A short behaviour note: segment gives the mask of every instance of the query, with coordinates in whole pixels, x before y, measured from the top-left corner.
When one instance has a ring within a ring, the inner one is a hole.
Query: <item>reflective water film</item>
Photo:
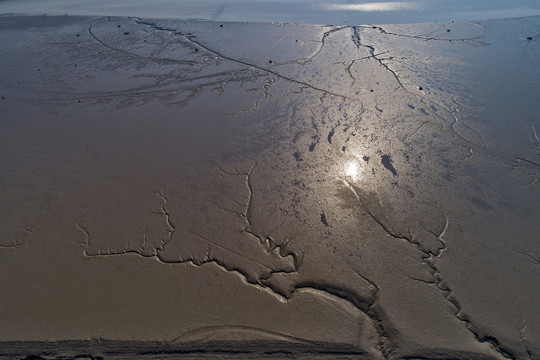
[[[540,15],[540,3],[535,0],[502,0],[497,1],[485,0],[422,0],[410,1],[328,0],[322,1],[300,0],[282,0],[278,1],[260,0],[159,0],[155,1],[127,0],[106,1],[102,0],[80,0],[75,2],[68,0],[2,0],[0,4],[0,13],[75,15],[108,15],[168,18],[197,19],[219,21],[249,21],[298,23],[346,25],[404,23],[413,23],[441,21],[477,20]]]
[[[102,16],[0,16],[0,311],[0,359],[175,359],[180,358],[537,359],[540,355],[540,249],[538,245],[540,229],[540,116],[540,17],[478,21],[427,22],[404,25],[319,25],[220,21],[228,10],[226,3],[211,21]],[[370,3],[355,4],[354,13],[378,14],[387,11]],[[410,2],[388,2],[385,7],[402,7]]]

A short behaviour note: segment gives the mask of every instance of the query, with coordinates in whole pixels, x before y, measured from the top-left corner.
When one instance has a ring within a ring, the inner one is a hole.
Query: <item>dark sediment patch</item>
[[[328,137],[328,141],[331,145],[332,143],[332,138],[335,132],[335,129],[333,129],[329,132]]]
[[[86,341],[67,341],[47,342],[43,341],[27,342],[16,342],[0,343],[0,359],[46,360],[83,359],[99,360],[108,359],[160,359],[169,360],[181,358],[186,359],[208,359],[223,358],[227,359],[238,358],[282,358],[278,355],[294,358],[298,356],[308,356],[312,358],[340,358],[371,359],[372,355],[362,351],[356,347],[345,344],[337,344],[306,340],[292,341],[215,341],[203,342],[195,341],[166,344],[159,342],[96,340]]]
[[[393,165],[392,166],[393,161],[389,155],[382,155],[381,158],[381,162],[384,167],[391,172],[394,176],[398,176],[397,172]]]
[[[320,215],[321,222],[327,227],[329,227],[329,224],[326,218],[325,212],[323,210]]]

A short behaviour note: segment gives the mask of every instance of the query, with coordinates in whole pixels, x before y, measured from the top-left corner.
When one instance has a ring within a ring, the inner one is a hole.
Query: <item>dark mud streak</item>
[[[314,110],[315,109],[311,108],[309,109],[312,115],[310,118],[312,128],[315,130],[316,134],[311,137],[312,138],[312,142],[309,147],[309,152],[313,152],[315,148],[318,144],[320,140],[321,136],[321,132],[319,128],[318,124],[316,120],[317,114]],[[323,105],[321,99],[321,106]]]
[[[438,234],[432,233],[443,246],[435,253],[426,249],[411,236],[401,235],[393,230],[381,220],[368,208],[363,205],[362,199],[354,185],[343,179],[344,184],[353,194],[359,203],[363,211],[367,213],[388,235],[396,239],[403,240],[416,247],[421,253],[422,259],[429,268],[434,282],[421,281],[429,285],[435,285],[442,293],[444,297],[455,309],[454,313],[457,319],[464,323],[466,328],[470,331],[478,342],[483,343],[489,343],[496,352],[508,359],[517,359],[511,350],[503,346],[496,337],[488,335],[481,335],[480,332],[468,316],[463,313],[463,308],[461,304],[456,298],[451,288],[444,283],[441,273],[436,264],[436,260],[446,251],[447,247],[444,236],[449,224],[448,219],[445,214],[445,225],[442,231]]]
[[[357,48],[363,47],[368,48],[370,52],[370,56],[354,60],[357,61],[372,58],[378,61],[380,65],[390,72],[403,90],[412,95],[421,96],[420,94],[415,94],[406,89],[396,72],[391,69],[379,56],[394,51],[394,49],[379,53],[375,53],[375,46],[371,45],[362,44],[359,29],[366,28],[371,28],[376,29],[383,34],[388,35],[400,36],[412,38],[424,41],[432,41],[434,40],[450,42],[455,42],[460,41],[465,42],[479,39],[485,35],[482,34],[475,37],[460,39],[442,39],[427,35],[433,34],[431,33],[420,35],[405,35],[386,32],[382,27],[376,26],[354,26],[352,40]],[[508,161],[516,161],[521,165],[525,165],[536,169],[540,169],[540,164],[533,161],[521,158],[517,158],[502,154],[499,154],[492,150],[487,149],[482,145],[477,144],[471,141],[457,131],[456,126],[459,122],[458,118],[456,117],[455,112],[436,102],[428,98],[421,97],[433,105],[444,110],[454,119],[451,123],[442,116],[436,113],[432,115],[444,123],[448,125],[448,130],[457,137],[476,150],[486,153],[490,157],[497,158]],[[414,109],[414,105],[408,104],[411,109]],[[427,114],[424,109],[425,114]]]
[[[365,28],[369,28],[374,29],[380,32],[381,34],[414,39],[425,41],[434,41],[457,42],[465,42],[479,39],[483,37],[483,34],[474,37],[458,39],[450,39],[440,38],[444,33],[437,36],[432,36],[442,29],[435,30],[424,34],[414,35],[410,35],[388,32],[383,28],[379,26],[369,25],[360,25],[357,27]]]
[[[508,358],[513,358],[512,353],[504,349],[496,338],[489,336],[482,337],[474,330],[470,320],[462,315],[461,306],[453,296],[451,289],[442,284],[442,278],[434,260],[445,250],[446,246],[436,254],[429,252],[411,238],[395,233],[368,211],[364,209],[389,235],[397,239],[404,240],[416,246],[423,254],[423,258],[430,268],[434,279],[434,283],[444,294],[446,300],[453,304],[457,310],[456,317],[466,323],[466,327],[470,330],[479,342],[489,342],[499,353]],[[376,291],[370,302],[360,299],[356,299],[354,295],[344,289],[323,287],[319,284],[296,284],[296,289],[309,288],[327,293],[347,301],[366,314],[374,323],[382,343],[387,334],[382,326],[381,317],[377,316],[373,307],[379,289],[374,284]],[[191,37],[180,33],[175,30],[162,28],[152,23],[137,21],[138,24],[149,26],[157,30],[166,31],[172,31],[176,34],[184,37],[189,41],[215,55],[228,60],[272,74],[278,77],[313,89],[327,94],[347,98],[342,95],[332,93],[328,91],[282,75],[276,72],[240,60],[225,56],[203,45]],[[371,57],[377,60],[379,64],[391,72],[400,86],[405,89],[396,73],[385,64],[382,59],[378,58],[381,54],[376,54],[373,46],[361,44],[358,32],[358,27],[353,27],[354,35],[353,40],[358,47],[362,46],[370,49]],[[263,242],[262,237],[250,231],[249,215],[253,193],[251,182],[251,176],[252,168],[248,174],[242,174],[247,176],[247,184],[249,191],[249,201],[244,216],[248,223],[244,231],[256,237],[259,241]],[[209,259],[205,262],[213,262],[218,266],[228,271],[234,271],[239,273],[251,284],[265,287],[276,293],[274,289],[259,282],[251,282],[246,276],[236,269],[225,264],[215,259]],[[135,251],[127,251],[116,255],[127,253],[134,253],[144,257],[153,257],[165,264],[183,263],[190,262],[199,267],[203,264],[195,264],[192,260],[182,261],[167,261],[162,259],[159,254],[149,256]],[[92,34],[90,27],[89,32],[101,44],[115,51],[124,52],[108,46]],[[391,164],[389,156],[388,163],[391,168],[383,165],[397,177],[397,173]],[[381,344],[381,349],[386,359],[390,355]],[[309,150],[314,151],[316,143],[312,143]],[[86,230],[78,224],[78,228],[89,235]],[[111,256],[115,254],[101,254],[96,256]],[[163,214],[169,217],[168,213],[162,208]],[[320,218],[324,225],[323,216],[323,212]],[[443,231],[439,236],[442,242]],[[327,140],[331,143],[331,134]]]
[[[354,64],[355,64],[356,60],[354,59],[352,60],[351,60],[349,64],[346,68],[347,73],[348,73],[352,80],[351,86],[352,88],[355,84],[357,80],[358,79],[354,76],[353,75],[351,69]]]
[[[296,340],[247,341],[240,343],[236,341],[217,341],[213,340],[205,342],[196,341],[192,342],[178,343],[151,341],[120,341],[100,339],[90,339],[92,340],[47,342],[41,341],[11,342],[0,342],[0,359],[43,360],[72,360],[81,359],[90,360],[163,359],[161,360],[220,358],[230,359],[235,358],[245,359],[262,358],[305,358],[307,355],[317,359],[338,358],[372,359],[372,355],[364,352],[353,346],[345,344],[338,344],[315,341]]]
[[[326,215],[324,211],[322,211],[320,215],[320,219],[324,226],[329,227],[329,223],[327,222]]]
[[[287,81],[305,86],[314,90],[330,95],[349,100],[354,100],[344,95],[335,93],[330,91],[290,77],[281,74],[277,72],[251,63],[222,54],[216,51],[194,39],[193,36],[186,35],[174,29],[169,29],[161,27],[154,23],[144,21],[139,19],[135,23],[148,26],[155,30],[172,32],[177,35],[181,36],[188,41],[213,54],[221,58],[246,66],[257,69],[276,76]]]
[[[223,84],[223,79],[217,79],[192,88],[186,87],[178,87],[160,90],[154,88],[150,90],[145,90],[149,87],[138,88],[127,91],[119,91],[96,93],[85,93],[75,94],[75,96],[61,98],[58,96],[67,95],[63,92],[54,92],[50,91],[49,94],[57,94],[54,99],[25,98],[25,100],[29,100],[43,102],[71,102],[77,100],[90,100],[111,99],[121,97],[143,97],[149,95],[167,95],[190,91],[191,93],[187,98],[171,104],[176,104],[181,106],[185,105],[196,96],[201,93],[202,88]],[[238,71],[213,74],[208,76],[197,77],[186,79],[177,79],[175,83],[179,84],[204,79],[209,79],[218,77],[224,75],[236,75],[242,70]],[[251,74],[247,74],[241,77],[235,77],[234,81],[247,81],[251,80],[255,77],[263,77],[263,75]],[[73,95],[71,92],[68,96]]]
[[[411,137],[417,134],[425,125],[429,123],[429,121],[423,121],[421,125],[416,128],[416,130],[409,135],[406,136],[406,138]]]
[[[534,355],[534,353],[532,349],[531,350],[531,345],[529,341],[526,338],[525,331],[527,327],[523,317],[522,318],[522,325],[519,330],[519,334],[521,343],[527,355],[528,360],[532,360]]]
[[[295,270],[289,271],[278,271],[272,270],[268,277],[262,277],[258,280],[254,280],[242,272],[242,270],[230,265],[218,259],[212,258],[208,258],[200,262],[195,262],[191,259],[187,260],[179,260],[175,261],[163,259],[159,253],[154,255],[146,255],[137,251],[129,250],[121,252],[106,254],[84,255],[90,258],[101,257],[120,256],[126,254],[133,254],[147,258],[155,258],[158,262],[169,265],[176,264],[190,264],[197,267],[202,267],[203,265],[213,263],[220,269],[238,274],[247,284],[269,290],[276,296],[286,300],[290,300],[292,295],[303,289],[310,289],[322,292],[350,303],[357,309],[364,313],[371,319],[376,330],[379,336],[378,342],[381,352],[386,360],[389,358],[390,351],[386,349],[384,344],[385,340],[391,337],[384,329],[382,322],[382,318],[373,307],[375,303],[378,289],[375,284],[376,290],[371,300],[367,301],[357,297],[348,290],[337,287],[330,287],[315,283],[308,282],[295,284],[294,290],[289,294],[285,294],[265,283],[272,275],[281,273],[288,274],[296,272],[302,261],[295,261]]]
[[[246,220],[246,225],[243,231],[244,232],[253,236],[258,239],[260,243],[264,243],[264,239],[259,235],[255,233],[251,230],[251,220],[250,222],[251,215],[251,211],[253,196],[254,190],[253,192],[252,179],[252,174],[257,164],[255,163],[248,172],[243,174],[246,176],[246,185],[248,192],[248,201],[245,209],[244,216]]]
[[[536,265],[540,265],[540,259],[533,256],[524,252],[516,250],[513,251],[524,256],[528,258],[532,261],[532,263]]]
[[[396,177],[398,176],[397,172],[393,165],[392,166],[393,161],[389,155],[382,155],[381,158],[381,164],[388,170]]]
[[[31,240],[34,235],[42,225],[47,218],[47,216],[49,209],[48,204],[44,210],[37,224],[32,227],[25,227],[22,229],[27,235],[23,242],[18,242],[15,240],[13,244],[0,244],[0,249],[19,249],[19,247],[30,244]]]
[[[329,133],[327,138],[330,145],[331,143],[332,145],[332,137],[333,137],[335,132],[335,128],[333,128]]]
[[[164,194],[164,192],[160,191],[162,192],[156,192],[156,194],[161,200],[162,204],[161,209],[161,213],[156,213],[156,215],[164,215],[166,220],[167,226],[169,227],[168,232],[169,234],[167,239],[161,239],[161,246],[155,250],[159,251],[164,249],[164,248],[171,239],[173,235],[173,234],[176,230],[176,226],[172,223],[170,214],[166,209],[165,207],[168,201]]]
[[[197,63],[194,61],[188,61],[169,59],[161,58],[157,58],[147,57],[129,52],[109,45],[96,36],[92,30],[94,25],[110,21],[110,18],[106,18],[92,24],[88,28],[88,32],[91,37],[100,44],[105,47],[115,52],[118,52],[131,57],[159,63],[164,64],[188,64],[193,65]]]
[[[518,157],[518,158],[515,159],[519,162],[522,162],[527,164],[538,169],[540,169],[540,164],[533,161]]]
[[[494,357],[482,354],[478,354],[465,352],[453,352],[449,353],[443,350],[444,351],[431,351],[432,356],[426,355],[409,355],[399,358],[405,360],[496,360]]]
[[[383,67],[393,75],[399,86],[403,89],[407,91],[400,79],[395,71],[391,69],[387,64],[382,61],[384,60],[378,57],[385,53],[375,54],[375,47],[371,45],[362,44],[360,34],[358,30],[360,28],[357,26],[352,27],[354,36],[352,38],[355,45],[358,49],[361,47],[368,48],[370,53],[370,58],[374,59]]]
[[[479,198],[470,198],[471,202],[480,208],[487,211],[487,210],[491,210],[493,209],[492,206],[483,200]]]
[[[377,342],[379,350],[385,359],[389,359],[393,352],[391,344],[386,344],[391,341],[392,337],[390,333],[385,327],[383,323],[383,314],[381,310],[377,310],[377,301],[379,297],[380,288],[376,283],[364,275],[360,274],[357,270],[351,268],[355,273],[365,281],[368,282],[373,290],[371,301],[367,304],[367,308],[366,315],[371,319],[373,323],[378,336],[378,342]]]
[[[305,65],[308,62],[312,61],[312,59],[316,57],[323,49],[325,44],[326,39],[329,35],[333,33],[341,30],[347,28],[347,26],[341,26],[339,27],[333,27],[331,30],[324,32],[322,37],[320,41],[321,45],[317,51],[302,62],[301,65]]]
[[[347,290],[341,288],[308,281],[296,284],[296,291],[304,288],[318,290],[346,301],[350,303],[356,308],[365,314],[372,322],[378,336],[377,343],[378,349],[383,357],[387,359],[391,358],[392,352],[392,348],[387,345],[387,342],[393,337],[385,328],[383,324],[383,316],[376,308],[376,302],[378,298],[379,288],[374,282],[359,273],[353,269],[359,276],[363,280],[369,283],[372,289],[372,294],[371,299],[363,299],[358,297]]]
[[[491,158],[497,158],[504,161],[517,162],[530,168],[536,169],[540,169],[540,163],[519,157],[513,157],[508,155],[497,153],[496,151],[488,149],[481,144],[477,144],[460,134],[456,128],[459,121],[455,114],[455,112],[436,102],[428,98],[421,97],[430,103],[432,108],[435,107],[433,116],[448,125],[448,130],[461,140],[468,144],[471,148],[486,154]],[[457,39],[442,39],[430,35],[437,32],[434,31],[429,33],[418,35],[406,35],[388,32],[379,26],[360,25],[353,27],[353,35],[352,40],[357,48],[364,47],[370,49],[370,56],[355,60],[362,60],[372,58],[378,61],[380,65],[386,68],[394,77],[401,88],[411,95],[422,96],[419,94],[415,94],[406,89],[400,79],[396,72],[391,69],[379,56],[394,51],[394,49],[379,53],[375,53],[375,47],[371,45],[362,44],[361,41],[359,29],[366,28],[377,29],[381,34],[406,37],[424,41],[445,41],[450,43],[459,41],[464,42],[476,40],[483,38],[484,34],[469,38]],[[441,115],[437,114],[439,108],[444,110],[451,116],[453,121],[451,123]],[[425,115],[429,115],[424,109],[420,109]],[[407,104],[412,109],[416,108],[413,105]],[[537,139],[536,132],[534,133]]]
[[[165,215],[170,230],[168,239],[151,254],[146,254],[141,250],[127,250],[93,254],[88,254],[88,249],[90,245],[90,232],[81,224],[80,219],[76,224],[77,229],[84,233],[86,241],[82,243],[86,245],[84,253],[87,258],[111,257],[132,254],[147,258],[152,258],[165,265],[184,264],[190,264],[197,267],[201,267],[205,264],[213,263],[224,271],[237,273],[247,284],[268,290],[274,295],[283,299],[288,300],[297,292],[302,289],[310,289],[322,292],[348,302],[365,314],[371,319],[379,337],[378,342],[380,350],[386,360],[392,351],[386,348],[385,341],[391,337],[384,328],[382,318],[374,307],[379,289],[377,285],[362,275],[357,273],[364,281],[368,282],[373,290],[371,298],[367,299],[360,298],[347,289],[333,286],[327,286],[312,282],[302,282],[295,284],[294,290],[288,294],[284,294],[266,282],[275,274],[288,274],[297,273],[304,259],[295,253],[281,254],[282,247],[274,244],[270,236],[265,239],[251,230],[250,222],[252,202],[254,192],[252,182],[252,174],[257,164],[256,163],[246,172],[229,172],[219,169],[223,174],[231,176],[245,176],[248,193],[248,199],[243,212],[238,214],[246,219],[246,226],[243,231],[252,236],[262,243],[266,240],[270,240],[272,249],[278,248],[281,257],[292,256],[294,261],[294,270],[276,270],[269,267],[244,255],[233,252],[232,253],[242,257],[268,269],[269,271],[267,277],[252,278],[241,269],[211,255],[209,250],[206,257],[198,262],[192,259],[178,260],[166,260],[160,253],[165,247],[171,237],[173,232],[177,230],[170,219],[170,215],[165,207],[167,199],[162,191],[154,193],[160,197],[162,204],[161,208],[162,212],[154,212],[156,215]],[[228,250],[196,234],[188,232],[211,245],[218,246],[224,250]],[[326,215],[322,211],[321,220],[327,227]]]
[[[243,232],[255,238],[261,244],[269,243],[267,253],[268,253],[276,249],[280,250],[280,256],[283,258],[288,256],[292,256],[296,268],[292,271],[277,271],[272,269],[265,265],[261,264],[270,270],[269,276],[266,278],[259,279],[259,282],[266,279],[275,273],[286,273],[297,272],[299,265],[300,267],[301,262],[297,254],[293,253],[287,253],[282,256],[282,247],[276,244],[276,243],[271,236],[264,237],[254,232],[251,228],[251,210],[254,192],[252,182],[252,174],[258,163],[254,163],[252,167],[246,172],[242,172],[235,170],[232,172],[228,172],[220,168],[217,169],[227,176],[243,176],[246,178],[245,183],[248,194],[246,203],[243,212],[239,213],[225,209],[220,209],[233,213],[242,217],[245,221],[245,225],[242,231]],[[245,257],[245,256],[238,254],[237,255]],[[245,258],[249,259],[251,258],[247,257]]]
[[[176,228],[170,219],[170,213],[164,208],[167,200],[162,192],[155,192],[162,200],[161,212],[150,212],[156,215],[164,215],[166,219],[169,236],[165,239],[160,239],[161,245],[154,248],[150,254],[144,253],[146,243],[137,250],[119,250],[103,252],[99,252],[94,254],[88,252],[90,245],[90,232],[81,224],[80,219],[76,224],[77,229],[85,234],[85,243],[86,247],[84,251],[84,255],[89,258],[93,258],[113,256],[118,256],[126,254],[133,254],[148,258],[153,258],[164,264],[179,264],[190,263],[199,267],[207,263],[216,263],[219,267],[228,271],[234,271],[242,274],[247,282],[257,284],[257,281],[248,278],[246,274],[241,273],[241,270],[235,267],[231,267],[221,260],[214,257],[208,252],[205,259],[196,262],[192,259],[180,260],[171,261],[163,258],[160,252],[162,252],[171,239],[173,234],[176,230]],[[184,229],[188,233],[196,237],[205,242],[210,246],[215,246],[224,251],[243,258],[267,269],[274,273],[279,272],[284,272],[288,273],[288,271],[277,271],[262,263],[242,254],[222,246],[197,234]],[[288,254],[281,257],[283,258],[290,255]],[[85,215],[83,210],[83,216]]]

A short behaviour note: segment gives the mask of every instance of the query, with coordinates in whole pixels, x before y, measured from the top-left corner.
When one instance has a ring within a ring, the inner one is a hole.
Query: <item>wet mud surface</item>
[[[538,359],[540,355],[539,276],[540,69],[539,17],[490,21],[396,25],[335,26],[160,20],[113,17],[0,17],[0,39],[3,61],[0,76],[0,359],[250,358],[483,359]]]

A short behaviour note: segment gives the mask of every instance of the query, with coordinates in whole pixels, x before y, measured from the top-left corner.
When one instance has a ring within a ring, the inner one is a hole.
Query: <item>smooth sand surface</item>
[[[114,17],[0,16],[0,297],[0,359],[40,356],[45,359],[70,358],[140,359],[269,357],[274,358],[460,359],[538,359],[540,355],[540,220],[540,101],[540,17],[488,21],[371,26],[339,26],[163,20]]]

